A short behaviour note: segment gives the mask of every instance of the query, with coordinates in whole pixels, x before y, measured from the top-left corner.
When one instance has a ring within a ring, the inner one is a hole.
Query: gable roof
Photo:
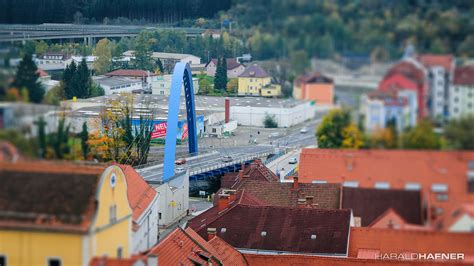
[[[270,76],[264,69],[259,66],[255,64],[250,66],[249,66],[245,69],[243,73],[238,76],[241,77],[248,77],[263,78],[270,77]]]
[[[217,258],[217,253],[211,245],[190,229],[184,230],[178,227],[166,237],[161,242],[151,249],[148,255],[158,255],[160,265],[194,265],[193,262],[200,263],[203,265],[218,264],[222,264],[221,260]]]
[[[397,74],[400,74],[411,80],[413,82],[420,86],[424,84],[426,80],[425,74],[422,69],[419,68],[423,66],[418,66],[416,62],[408,61],[407,60],[403,60],[391,67],[382,80],[382,82],[383,82],[390,77]]]
[[[296,85],[298,85],[302,83],[333,83],[333,79],[326,76],[319,72],[311,72],[313,73],[308,73],[298,76],[296,80],[295,81]]]
[[[34,230],[58,231],[78,233],[86,233],[92,221],[96,206],[95,199],[96,192],[100,178],[105,166],[95,166],[67,163],[35,161],[19,161],[15,163],[0,163],[0,228],[20,228]]]
[[[389,189],[357,188],[344,187],[342,194],[342,208],[348,209],[352,209],[354,217],[361,217],[361,225],[365,227],[370,225],[379,217],[384,214],[387,210],[392,209],[404,219],[407,223],[420,225],[423,223],[422,218],[422,197],[420,191],[413,191]]]
[[[443,67],[447,72],[451,71],[454,65],[454,59],[453,55],[440,55],[428,54],[424,54],[419,56],[418,55],[418,60],[427,68],[439,66]]]
[[[133,211],[132,216],[133,220],[137,221],[145,210],[148,208],[157,194],[156,190],[149,185],[134,169],[131,165],[118,165],[122,170],[124,172],[127,184],[127,193],[129,204]]]
[[[456,67],[454,73],[453,84],[456,85],[461,85],[474,86],[474,66],[471,65],[467,66]]]
[[[226,60],[227,70],[231,70],[236,68],[242,66],[235,58],[227,58]],[[213,64],[217,66],[218,60],[216,59],[212,59],[211,61],[206,64],[206,68],[212,61]]]
[[[143,70],[139,70],[123,69],[119,69],[105,74],[105,76],[112,76],[139,77],[156,76],[156,74],[152,72]]]
[[[295,252],[299,252],[318,254],[335,254],[346,255],[351,215],[351,210],[325,210],[310,208],[294,208],[270,206],[252,206],[241,204],[236,204],[226,209],[216,212],[214,211],[220,207],[216,206],[207,211],[213,210],[215,217],[208,217],[206,212],[195,217],[187,224],[203,237],[207,236],[207,228],[217,228],[217,236],[236,248],[241,249]]]
[[[248,265],[248,264],[244,256],[233,247],[227,243],[219,237],[215,236],[210,240],[208,242],[214,249],[219,257],[222,261],[224,265],[240,266],[241,265]]]

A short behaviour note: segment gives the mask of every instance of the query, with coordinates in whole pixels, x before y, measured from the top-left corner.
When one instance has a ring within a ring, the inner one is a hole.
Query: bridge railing
[[[195,175],[202,173],[208,172],[230,166],[240,163],[244,163],[252,160],[256,158],[265,157],[263,156],[267,156],[271,153],[268,151],[266,152],[262,152],[250,155],[249,155],[238,157],[230,162],[223,162],[216,164],[208,166],[195,168],[191,170],[190,171],[190,176]]]

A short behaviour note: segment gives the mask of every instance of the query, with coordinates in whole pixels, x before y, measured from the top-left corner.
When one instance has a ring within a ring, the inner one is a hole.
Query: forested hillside
[[[175,23],[184,19],[203,17],[207,18],[212,17],[220,10],[227,10],[230,6],[230,0],[0,0],[0,23],[70,23],[77,19],[84,18],[90,22],[97,22],[102,23],[105,18],[112,19],[122,17],[131,20],[136,20],[157,23]]]
[[[292,1],[272,0],[234,0],[232,8],[228,11],[228,16],[238,22],[241,29],[247,29],[248,36],[252,36],[249,43],[253,54],[260,59],[287,56],[299,50],[303,50],[311,56],[326,57],[331,57],[337,54],[367,54],[379,59],[392,58],[400,56],[406,43],[410,42],[414,44],[417,50],[424,52],[439,53],[455,53],[459,56],[467,55],[474,57],[474,0],[452,0],[448,1],[434,0],[305,0]]]

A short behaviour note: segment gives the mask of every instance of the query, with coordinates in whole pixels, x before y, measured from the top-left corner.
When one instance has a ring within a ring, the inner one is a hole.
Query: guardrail
[[[297,171],[297,167],[294,167],[294,168],[287,172],[284,177],[286,178],[287,177],[292,176],[296,174],[297,174],[298,170]]]
[[[263,152],[259,153],[250,155],[242,156],[232,160],[231,162],[221,163],[209,166],[196,168],[191,170],[190,171],[190,176],[191,176],[203,173],[208,172],[222,168],[233,165],[246,162],[256,158],[267,156],[271,153],[269,152]]]
[[[265,161],[264,163],[265,165],[281,157],[287,153],[287,149],[285,149],[285,150],[278,153],[271,157],[266,160]]]

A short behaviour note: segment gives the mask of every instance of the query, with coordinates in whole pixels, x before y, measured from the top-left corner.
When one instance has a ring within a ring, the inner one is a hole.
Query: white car
[[[182,167],[177,167],[175,171],[177,173],[181,173],[186,171],[186,169]]]
[[[309,130],[305,127],[303,127],[300,131],[300,133],[307,133],[308,131]]]
[[[294,157],[293,157],[289,159],[288,163],[291,164],[297,164],[297,159]]]

